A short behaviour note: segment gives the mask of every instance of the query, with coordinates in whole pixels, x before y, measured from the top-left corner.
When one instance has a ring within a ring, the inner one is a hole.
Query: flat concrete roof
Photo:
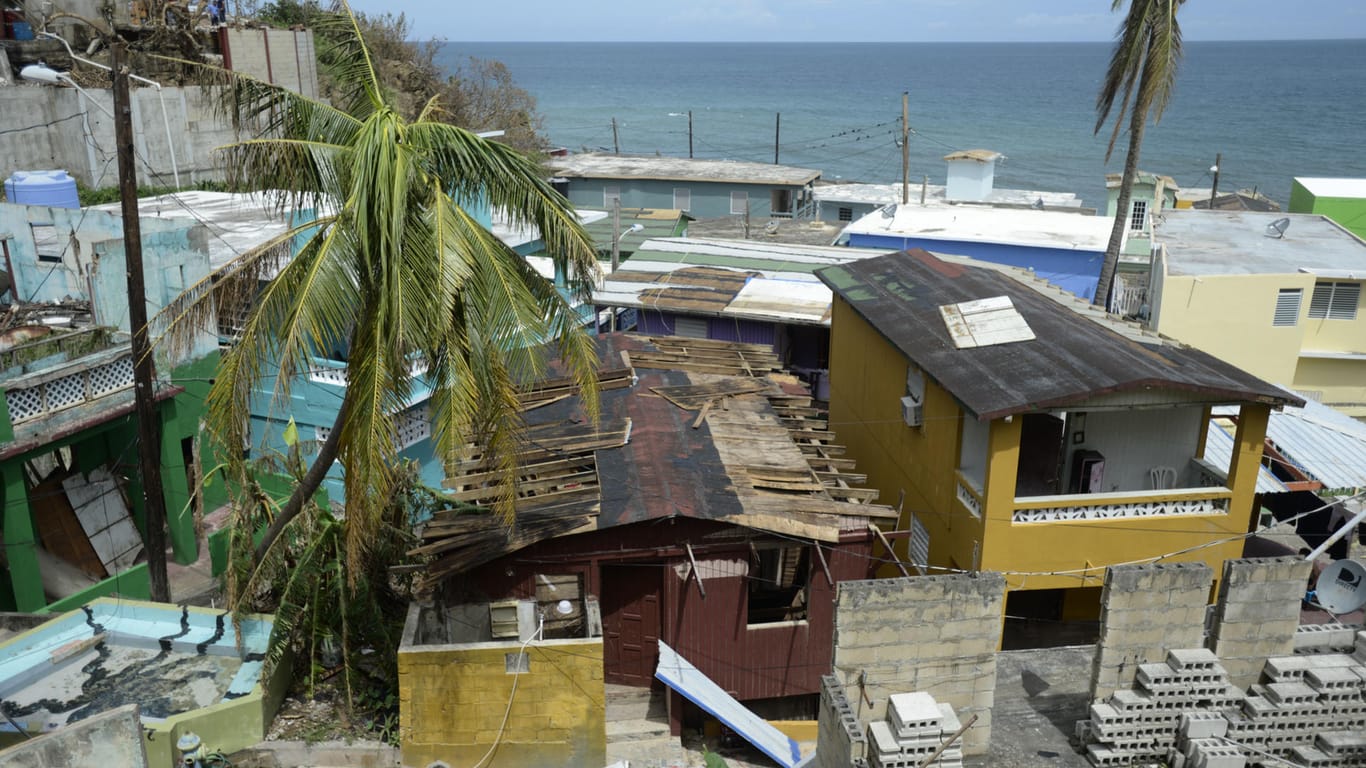
[[[1293,179],[1311,193],[1317,196],[1328,197],[1355,198],[1366,198],[1366,178],[1299,177]]]
[[[1168,210],[1155,218],[1155,239],[1166,248],[1168,274],[1198,276],[1213,275],[1289,274],[1304,271],[1322,271],[1337,274],[1350,273],[1366,277],[1366,243],[1322,215],[1273,212],[1186,210]],[[1267,237],[1268,224],[1287,217],[1291,223],[1282,238]]]
[[[574,178],[648,179],[704,182],[785,185],[805,185],[820,177],[821,171],[788,166],[739,161],[584,153],[551,158],[548,164],[558,175]]]
[[[879,236],[990,243],[1104,252],[1111,231],[1112,219],[1075,213],[1041,210],[995,208],[967,204],[922,206],[916,203],[897,206],[890,219],[885,215],[891,208],[870,213],[846,227],[845,233]]]
[[[140,198],[138,204],[141,218],[164,218],[194,219],[205,225],[209,231],[207,242],[211,269],[219,269],[250,250],[288,231],[289,219],[277,211],[273,197],[262,193],[244,194],[190,190],[152,197]],[[121,204],[114,203],[93,207],[118,214]]]
[[[898,183],[882,184],[860,183],[844,184],[823,184],[813,187],[813,197],[820,202],[843,202],[863,204],[884,205],[901,202],[902,196],[902,185]],[[979,203],[984,205],[1001,204],[1028,206],[1042,200],[1046,206],[1077,208],[1082,207],[1082,200],[1074,193],[1011,189],[994,189],[987,198]],[[932,184],[923,187],[927,203],[946,201],[946,186]],[[918,205],[923,185],[911,182],[909,192],[912,205]]]

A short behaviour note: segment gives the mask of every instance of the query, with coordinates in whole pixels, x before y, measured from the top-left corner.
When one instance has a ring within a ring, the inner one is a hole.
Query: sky
[[[448,0],[351,0],[355,9],[368,13],[405,12],[416,38],[458,41],[724,42],[745,41],[782,42],[970,42],[1074,42],[1111,40],[1121,16],[1104,0],[674,0],[670,2],[643,0],[517,0],[454,2]],[[1186,40],[1246,40],[1366,38],[1366,4],[1358,0],[1188,0],[1179,13]]]

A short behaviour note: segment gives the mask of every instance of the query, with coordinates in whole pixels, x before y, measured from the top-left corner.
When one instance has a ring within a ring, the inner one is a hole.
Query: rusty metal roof
[[[823,269],[816,274],[883,336],[980,419],[988,420],[1016,413],[1075,405],[1107,393],[1169,391],[1186,393],[1181,399],[1189,403],[1191,394],[1210,402],[1257,402],[1299,405],[1302,401],[1283,390],[1203,352],[1155,335],[1144,337],[1119,332],[1027,284],[1006,270],[969,265],[962,260],[945,261],[919,248],[904,252]],[[957,350],[938,310],[941,305],[1001,296],[1008,296],[1035,334],[1035,340]]]

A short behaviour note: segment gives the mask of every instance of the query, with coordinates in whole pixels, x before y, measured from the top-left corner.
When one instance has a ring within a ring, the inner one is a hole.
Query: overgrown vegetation
[[[118,186],[91,188],[78,183],[77,187],[81,207],[116,203],[122,199]],[[204,191],[222,192],[229,191],[226,182],[208,180],[203,180],[182,188]],[[176,187],[166,186],[138,186],[138,198],[144,198],[168,194],[178,191]]]
[[[412,29],[405,15],[388,13],[379,15],[356,14],[357,21],[374,58],[378,77],[395,109],[406,119],[413,119],[432,98],[436,97],[443,113],[439,119],[473,131],[505,130],[500,140],[524,152],[542,152],[546,146],[534,97],[516,85],[509,70],[501,62],[470,57],[448,75],[435,62],[441,46],[436,40],[421,43],[410,40]],[[307,26],[313,29],[320,62],[320,84],[324,97],[335,102],[340,90],[333,78],[326,74],[345,62],[340,58],[351,54],[346,26],[335,23],[346,12],[337,6],[325,7],[314,0],[276,0],[261,6],[256,18],[277,27]]]

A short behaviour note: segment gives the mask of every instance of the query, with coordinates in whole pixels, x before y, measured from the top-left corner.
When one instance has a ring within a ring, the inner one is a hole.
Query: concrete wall
[[[838,586],[833,663],[836,675],[849,690],[872,699],[872,706],[864,710],[856,698],[855,709],[863,722],[884,718],[889,695],[922,690],[953,706],[963,721],[975,713],[979,721],[962,737],[966,754],[983,754],[989,741],[996,675],[995,655],[1000,640],[1006,581],[1000,574],[984,573],[843,582]]]
[[[1297,179],[1292,181],[1292,187],[1287,211],[1293,213],[1316,213],[1326,216],[1362,239],[1366,239],[1366,198],[1318,196],[1310,192]]]
[[[1106,698],[1116,690],[1129,688],[1133,684],[1138,665],[1163,661],[1169,648],[1195,648],[1204,646],[1204,619],[1213,577],[1213,571],[1203,563],[1154,563],[1113,566],[1107,569],[1102,600],[1101,628],[1093,667],[1091,700]]]
[[[752,224],[760,229],[772,213],[772,190],[787,190],[791,196],[791,208],[795,211],[811,202],[809,187],[794,186],[643,179],[570,178],[566,197],[577,207],[596,209],[611,208],[605,197],[605,189],[612,186],[619,190],[622,208],[675,208],[675,190],[689,190],[690,203],[685,212],[697,218],[714,218],[744,215],[731,213],[731,192],[746,192]]]
[[[405,645],[399,652],[400,730],[402,765],[423,768],[439,760],[448,765],[474,765],[496,744],[492,766],[538,768],[549,765],[598,768],[606,763],[605,698],[601,639],[541,641],[527,647],[529,673],[509,674],[507,658],[516,656],[521,644],[496,642],[455,645]],[[506,727],[498,733],[507,711]]]
[[[318,97],[318,82],[316,56],[312,30],[301,30],[224,28],[222,36],[225,66],[263,81],[276,84],[311,98]]]
[[[816,768],[848,768],[866,765],[867,746],[867,736],[856,710],[848,698],[845,688],[834,675],[827,675],[822,678],[818,724],[817,750],[814,764]]]
[[[10,768],[106,768],[111,765],[120,768],[146,768],[150,764],[143,748],[143,735],[138,706],[130,704],[71,724],[59,730],[27,740],[0,752],[0,764]]]
[[[1244,689],[1257,682],[1266,658],[1273,656],[1287,656],[1293,654],[1301,604],[1306,591],[1312,564],[1300,557],[1228,560],[1225,564],[1210,647],[1219,656],[1232,684]]]
[[[65,169],[83,185],[94,188],[113,186],[117,184],[111,89],[85,89],[96,103],[74,89],[25,85],[0,88],[0,98],[5,102],[5,117],[0,120],[0,128],[11,132],[0,134],[0,176],[7,178],[14,170]],[[139,180],[141,186],[173,186],[171,153],[173,148],[182,186],[204,179],[221,179],[223,175],[212,150],[237,139],[230,122],[215,114],[215,107],[206,89],[199,87],[166,87],[160,92],[150,86],[132,89],[132,111]],[[167,117],[163,121],[163,100]]]

